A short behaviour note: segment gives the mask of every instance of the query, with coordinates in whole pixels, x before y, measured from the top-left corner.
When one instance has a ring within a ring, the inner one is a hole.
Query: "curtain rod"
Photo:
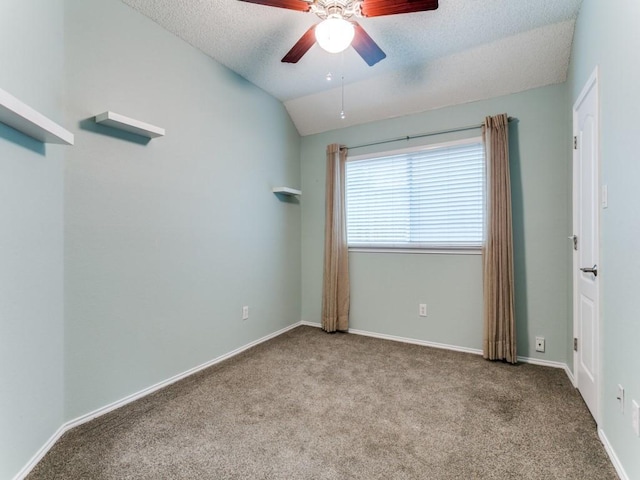
[[[346,148],[350,150],[372,146],[401,141],[408,141],[412,139],[422,138],[450,133],[479,129],[483,127],[484,123],[480,124],[467,126],[450,129],[443,130],[408,136],[385,140],[381,141],[349,147]],[[512,122],[512,117],[509,117],[507,121]]]

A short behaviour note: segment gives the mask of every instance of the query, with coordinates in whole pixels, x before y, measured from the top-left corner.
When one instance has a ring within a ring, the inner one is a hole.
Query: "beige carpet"
[[[562,370],[530,365],[515,366],[487,362],[478,356],[346,334],[330,335],[311,327],[301,327],[65,434],[27,479],[488,479],[614,479],[618,478],[596,434],[596,427],[585,406]]]

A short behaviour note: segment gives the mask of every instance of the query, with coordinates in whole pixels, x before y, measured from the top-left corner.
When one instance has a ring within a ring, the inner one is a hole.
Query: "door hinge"
[[[574,150],[577,150],[578,148],[578,141],[577,136],[574,136],[573,139],[573,146]]]
[[[579,339],[575,338],[573,340],[573,348],[576,353],[578,350],[578,340]]]

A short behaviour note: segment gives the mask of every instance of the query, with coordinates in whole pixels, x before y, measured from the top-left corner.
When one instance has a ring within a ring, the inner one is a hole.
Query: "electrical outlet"
[[[617,387],[617,397],[616,397],[619,402],[619,406],[621,414],[622,413],[624,413],[624,390],[623,386],[619,384]]]
[[[242,309],[242,320],[247,320],[249,317],[249,307],[247,306],[243,306]]]
[[[422,317],[426,317],[427,315],[427,305],[425,304],[419,304],[419,316]]]
[[[632,402],[632,424],[634,432],[635,432],[636,436],[640,436],[640,408],[638,404],[634,399]]]
[[[535,342],[536,340],[536,345],[535,350],[538,352],[545,352],[545,338],[543,337],[536,337]]]

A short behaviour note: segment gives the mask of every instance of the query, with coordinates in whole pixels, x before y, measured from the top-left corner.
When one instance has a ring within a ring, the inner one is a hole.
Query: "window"
[[[484,222],[485,173],[484,148],[480,138],[402,151],[380,156],[355,157],[348,160],[346,166],[346,200],[348,243],[350,247],[445,249],[478,249],[482,246]]]

